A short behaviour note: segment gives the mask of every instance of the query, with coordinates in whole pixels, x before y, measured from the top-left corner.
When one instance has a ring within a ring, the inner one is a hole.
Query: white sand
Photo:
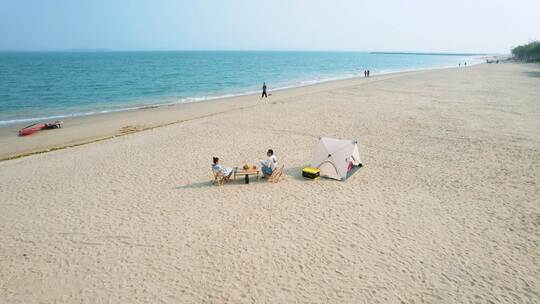
[[[257,99],[230,102],[235,105],[246,103],[250,105],[218,114],[77,147],[0,162],[0,303],[470,303],[539,303],[540,282],[540,68],[536,66],[502,64],[406,74],[299,89],[293,93],[277,93],[264,105]],[[364,167],[346,182],[328,180],[308,181],[300,177],[301,167],[309,164],[319,135],[360,139]],[[210,185],[210,157],[219,155],[227,165],[251,164],[262,158],[267,148],[273,148],[287,169],[288,180],[278,183],[231,184],[220,187]],[[206,104],[207,113],[216,111],[211,102]]]

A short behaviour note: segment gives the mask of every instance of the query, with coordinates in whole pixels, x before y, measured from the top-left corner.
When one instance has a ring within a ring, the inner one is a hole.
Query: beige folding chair
[[[268,178],[268,182],[272,182],[275,183],[285,179],[285,176],[283,174],[284,169],[284,165],[279,166],[281,167],[276,168]]]
[[[218,186],[220,186],[229,181],[230,181],[230,176],[226,176],[220,171],[216,171],[212,170],[212,171],[214,178],[213,184],[216,184],[216,182]]]

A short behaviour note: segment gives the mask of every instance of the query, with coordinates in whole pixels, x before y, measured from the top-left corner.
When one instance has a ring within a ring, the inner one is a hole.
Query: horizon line
[[[311,49],[307,50],[297,49],[141,49],[125,50],[102,48],[85,48],[81,49],[75,48],[71,48],[67,49],[34,50],[26,49],[0,49],[0,53],[13,52],[40,53],[54,52],[59,53],[63,52],[68,53],[93,53],[134,52],[324,52],[347,53],[360,53],[383,54],[424,55],[488,55],[499,55],[508,54],[510,53],[488,52],[459,52],[437,51],[378,51],[356,50]]]

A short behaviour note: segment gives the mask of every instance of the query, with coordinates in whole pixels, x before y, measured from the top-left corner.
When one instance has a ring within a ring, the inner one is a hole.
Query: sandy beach
[[[0,159],[72,145],[77,146],[0,162],[0,303],[540,303],[540,65],[504,64],[404,73],[341,81],[276,92],[264,103],[257,95],[68,120],[64,129],[44,132],[22,139],[16,137],[17,125],[0,131]],[[364,167],[345,182],[323,179],[312,181],[301,178],[301,168],[309,165],[319,136],[359,140]],[[264,159],[267,148],[273,148],[286,171],[287,179],[278,183],[259,182],[211,185],[211,156],[219,156],[225,165],[238,166]]]
[[[425,71],[407,72],[375,76],[368,78],[355,78],[344,80],[328,82],[296,88],[275,91],[271,91],[272,97],[268,100],[261,100],[259,94],[250,95],[191,103],[175,104],[164,106],[151,106],[137,110],[63,119],[65,128],[40,132],[27,137],[17,137],[18,131],[31,123],[26,122],[0,127],[0,160],[16,158],[26,155],[35,154],[51,150],[98,141],[139,131],[216,115],[258,106],[300,96],[379,81],[407,75],[414,75]]]

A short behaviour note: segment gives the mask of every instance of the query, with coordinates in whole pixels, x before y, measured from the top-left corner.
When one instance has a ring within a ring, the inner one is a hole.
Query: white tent
[[[322,137],[319,141],[312,164],[312,167],[320,168],[320,176],[323,176],[339,180],[345,180],[353,171],[354,166],[360,167],[362,166],[358,146],[358,142],[353,140],[344,140]]]

